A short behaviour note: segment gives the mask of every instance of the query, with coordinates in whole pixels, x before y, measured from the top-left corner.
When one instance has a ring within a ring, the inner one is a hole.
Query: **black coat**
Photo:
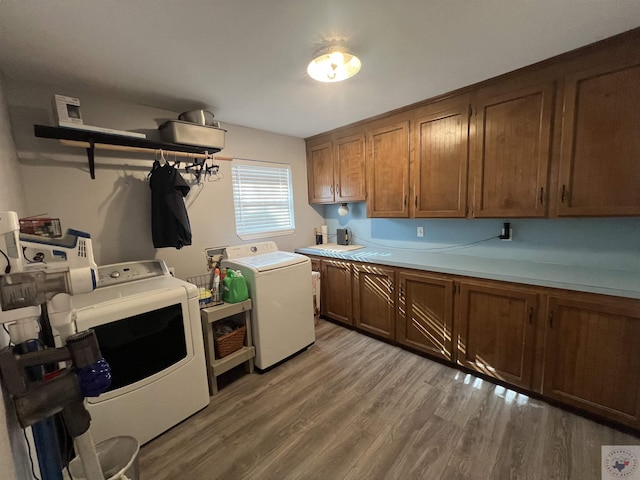
[[[179,249],[186,245],[191,245],[191,228],[183,198],[189,193],[190,187],[175,168],[167,163],[161,166],[156,161],[151,172],[150,185],[152,192],[151,212],[152,216],[152,235],[154,248],[173,247]]]

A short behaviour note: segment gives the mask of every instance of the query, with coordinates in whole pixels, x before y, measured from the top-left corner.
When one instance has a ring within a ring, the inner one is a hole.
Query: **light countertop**
[[[297,253],[340,259],[434,272],[510,282],[546,287],[640,299],[640,272],[632,270],[618,270],[537,262],[490,258],[449,253],[437,253],[415,250],[387,249],[379,247],[367,247],[349,251],[326,250],[312,246],[296,249]]]

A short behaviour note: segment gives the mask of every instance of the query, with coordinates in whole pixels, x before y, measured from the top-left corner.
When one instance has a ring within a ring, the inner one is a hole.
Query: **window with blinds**
[[[291,182],[291,170],[288,165],[254,161],[234,160],[232,164],[232,181],[235,210],[236,231],[239,237],[244,240],[293,233],[295,228],[293,206],[293,198]]]

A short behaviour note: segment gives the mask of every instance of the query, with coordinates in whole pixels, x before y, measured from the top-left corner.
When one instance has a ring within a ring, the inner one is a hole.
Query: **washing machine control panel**
[[[231,259],[254,256],[278,251],[277,245],[272,241],[265,242],[262,242],[251,244],[230,246],[225,248],[225,256],[227,259]]]
[[[138,280],[169,274],[167,267],[162,260],[150,260],[146,261],[128,262],[102,266],[98,266],[98,288]]]

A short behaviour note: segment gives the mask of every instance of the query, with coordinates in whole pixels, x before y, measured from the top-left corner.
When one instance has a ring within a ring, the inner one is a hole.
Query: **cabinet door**
[[[321,311],[323,315],[342,323],[349,325],[353,325],[352,305],[352,277],[351,264],[348,262],[329,260],[321,260],[322,273],[321,282]]]
[[[449,361],[452,359],[453,295],[453,280],[438,276],[405,272],[400,271],[398,275],[399,293],[399,302],[397,314],[396,340],[401,344],[429,354],[435,355]]]
[[[394,269],[365,264],[355,264],[354,269],[354,318],[356,327],[376,335],[393,340],[395,336],[395,311],[396,313]]]
[[[334,176],[336,184],[335,189],[335,202],[347,202],[364,201],[366,193],[365,186],[365,134],[362,133],[338,139],[334,142]]]
[[[462,281],[460,297],[460,321],[458,335],[458,363],[464,366],[520,387],[530,389],[534,348],[534,325],[537,314],[538,295],[530,290],[508,285],[492,286]]]
[[[334,202],[333,161],[333,152],[331,140],[323,143],[308,146],[307,151],[307,166],[308,188],[309,203],[330,203]]]
[[[554,82],[542,85],[526,88],[490,97],[483,97],[478,100],[475,121],[476,130],[475,145],[473,152],[474,184],[474,194],[473,217],[542,217],[546,215],[546,202],[552,118],[555,88]]]
[[[311,263],[311,267],[312,271],[319,272],[321,272],[321,260],[316,258],[312,258],[310,259]]]
[[[452,102],[446,102],[447,108],[440,102],[424,109],[423,114],[412,125],[413,155],[411,166],[411,180],[414,190],[412,194],[413,200],[411,207],[413,217],[465,217],[467,212],[469,103],[466,98],[452,106]]]
[[[549,300],[549,315],[545,351],[545,369],[543,389],[544,395],[635,427],[640,427],[640,349],[637,342],[640,337],[640,301],[624,299],[614,300],[599,298],[592,301],[575,300],[567,297],[551,296]]]
[[[408,217],[409,212],[408,205],[409,183],[408,177],[409,171],[409,121],[405,121],[382,127],[369,132],[367,142],[367,174],[368,178],[367,187],[367,217]]]
[[[564,110],[557,215],[640,215],[640,60],[636,54],[636,64],[624,67],[620,65],[601,65],[590,70],[568,76],[565,80]]]

